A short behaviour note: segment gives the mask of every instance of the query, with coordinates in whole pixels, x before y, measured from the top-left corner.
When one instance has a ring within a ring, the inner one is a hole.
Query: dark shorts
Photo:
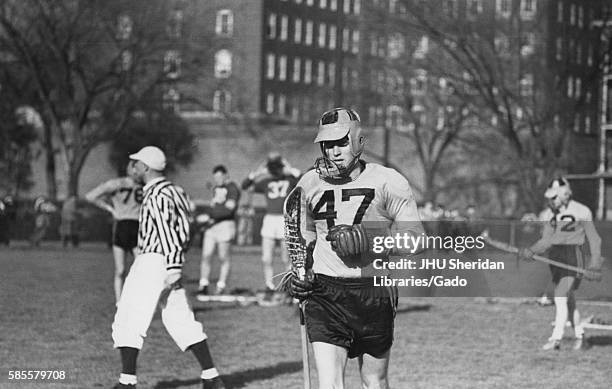
[[[136,220],[120,220],[114,222],[113,229],[113,245],[121,248],[127,251],[130,251],[137,246],[138,236],[138,232],[139,222]]]
[[[580,246],[574,245],[554,245],[549,250],[547,255],[550,259],[581,268],[585,268],[584,256]],[[582,274],[550,265],[550,269],[552,274],[552,279],[555,286],[564,277],[575,277],[574,285],[574,289],[578,289],[582,278]]]
[[[349,359],[365,354],[369,354],[375,357],[380,357],[391,348],[393,341],[394,319],[397,306],[397,289],[373,286],[373,278],[336,278],[318,274],[315,289],[305,306],[305,313],[307,332],[311,342],[323,342],[347,348]]]

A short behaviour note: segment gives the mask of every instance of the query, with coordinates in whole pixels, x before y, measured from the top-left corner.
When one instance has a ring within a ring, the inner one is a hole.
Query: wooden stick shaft
[[[533,257],[533,259],[561,268],[568,270],[574,271],[581,274],[586,274],[587,270],[586,269],[570,265],[553,260],[536,254]],[[518,253],[519,249],[505,243],[494,240],[487,236],[485,236],[485,241],[490,245],[503,251],[514,253]]]

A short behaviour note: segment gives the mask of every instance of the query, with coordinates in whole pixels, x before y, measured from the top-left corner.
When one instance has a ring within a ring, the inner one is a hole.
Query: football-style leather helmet
[[[544,195],[548,202],[550,209],[557,210],[564,206],[568,204],[571,198],[572,193],[571,188],[569,183],[564,177],[559,177],[552,180],[548,186],[546,190]]]
[[[359,115],[353,110],[348,108],[335,108],[324,113],[318,123],[318,133],[313,143],[319,143],[322,155],[315,161],[315,169],[321,178],[329,180],[344,180],[349,178],[351,173],[358,165],[360,156],[363,152],[366,140],[365,136],[362,135],[362,129]],[[342,166],[329,159],[325,150],[325,142],[336,141],[348,136],[351,151],[352,159],[346,166]]]

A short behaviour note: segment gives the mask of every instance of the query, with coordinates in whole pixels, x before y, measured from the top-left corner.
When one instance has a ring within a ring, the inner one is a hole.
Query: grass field
[[[538,349],[550,334],[554,309],[533,304],[489,303],[468,298],[422,298],[401,302],[396,322],[396,341],[392,353],[390,375],[392,388],[608,388],[612,387],[612,333],[588,332],[592,347],[585,351],[571,352],[571,339],[565,339],[561,352],[543,352]],[[46,243],[41,249],[0,248],[0,306],[2,314],[0,321],[0,388],[109,388],[115,383],[120,367],[119,355],[112,347],[110,327],[114,312],[111,252],[103,245],[87,245],[77,250],[63,250],[53,243]],[[298,321],[295,308],[284,306],[271,307],[219,305],[213,306],[194,301],[194,308],[208,335],[214,358],[229,388],[300,388],[302,379]],[[199,370],[193,355],[180,353],[164,329],[157,315],[151,326],[139,359],[139,388],[199,388]],[[256,248],[241,248],[235,254],[231,285],[257,289],[262,286],[259,253]],[[70,381],[64,384],[37,382],[8,383],[7,376],[10,370],[58,369],[66,371]],[[199,250],[188,253],[185,270],[186,286],[191,292],[197,288]],[[603,306],[583,305],[582,313],[612,318],[612,308]],[[350,361],[347,370],[347,388],[359,388],[355,361]]]

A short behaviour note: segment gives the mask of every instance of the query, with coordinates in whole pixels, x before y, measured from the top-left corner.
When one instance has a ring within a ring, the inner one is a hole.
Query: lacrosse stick
[[[578,267],[559,262],[536,254],[534,254],[533,259],[546,263],[553,266],[576,272],[585,275],[594,276],[593,271]],[[485,241],[485,242],[495,248],[514,254],[518,253],[519,249],[506,243],[495,240],[489,237],[488,230],[484,230],[481,236]]]
[[[291,270],[285,274],[278,289],[286,289],[292,275],[296,275],[300,280],[304,280],[308,269],[306,268],[308,255],[306,243],[304,238],[302,232],[306,230],[306,203],[304,199],[303,189],[300,187],[295,187],[287,197],[284,204],[285,242],[288,251],[291,264]],[[300,324],[304,388],[310,389],[310,375],[307,334],[306,332],[304,312],[304,302],[299,302]]]

